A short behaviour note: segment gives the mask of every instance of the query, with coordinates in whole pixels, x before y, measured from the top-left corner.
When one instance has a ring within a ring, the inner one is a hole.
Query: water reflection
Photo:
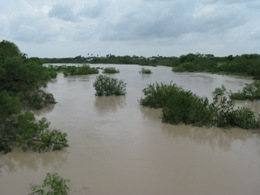
[[[101,114],[105,112],[115,112],[119,109],[117,108],[123,108],[126,104],[126,100],[125,96],[97,96],[95,100],[95,105],[97,109],[97,111]]]
[[[14,151],[7,154],[1,154],[0,157],[0,174],[4,171],[9,173],[14,172],[15,172],[20,169],[27,169],[35,171],[42,167],[46,167],[50,166],[50,165],[56,169],[59,169],[63,163],[67,161],[67,153],[63,151],[49,152],[44,153],[28,152],[18,151]]]
[[[183,138],[188,138],[188,139],[193,141],[198,144],[204,145],[208,145],[213,149],[218,148],[226,152],[227,152],[231,149],[233,141],[240,141],[245,142],[248,138],[252,137],[252,134],[243,130],[237,129],[233,129],[227,130],[216,128],[204,128],[194,127],[187,125],[180,125],[176,126],[167,124],[164,124],[162,129],[164,134],[165,133],[168,137],[169,136],[176,138],[180,137]],[[234,133],[232,132],[237,131]]]
[[[70,76],[64,77],[68,83],[78,82],[78,81],[82,82],[86,82],[90,81],[89,75],[72,75],[74,76]]]
[[[43,108],[39,110],[35,110],[34,113],[38,116],[40,116],[50,112],[53,111],[53,110],[55,106],[55,104],[50,104],[48,105]]]
[[[203,145],[208,145],[213,149],[218,148],[226,152],[230,150],[233,142],[236,141],[240,141],[244,142],[245,141],[249,138],[253,137],[252,133],[248,131],[240,129],[223,129],[211,127],[209,128],[205,128],[195,127],[188,125],[174,125],[162,123],[162,132],[169,137],[178,138],[188,138],[188,139],[193,141],[198,144]],[[161,116],[160,110],[158,109],[142,108],[140,109],[143,114],[145,118],[149,118],[152,121],[157,120],[161,120],[160,116]]]

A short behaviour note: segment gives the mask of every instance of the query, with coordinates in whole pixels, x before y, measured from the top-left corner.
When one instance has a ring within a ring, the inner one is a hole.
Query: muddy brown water
[[[40,184],[48,172],[57,172],[64,178],[70,179],[69,186],[72,194],[103,195],[192,195],[260,195],[260,136],[241,129],[233,129],[226,131],[216,128],[203,128],[181,125],[171,125],[161,123],[160,110],[144,108],[139,105],[138,101],[142,96],[142,89],[149,84],[157,82],[174,83],[192,91],[202,97],[207,97],[212,101],[211,92],[223,84],[229,89],[235,91],[241,89],[245,83],[250,83],[251,79],[200,73],[173,73],[169,67],[152,67],[153,75],[142,75],[138,73],[142,67],[135,65],[92,65],[101,67],[108,66],[113,66],[120,69],[120,73],[112,76],[124,80],[127,84],[127,95],[119,97],[96,97],[93,85],[96,75],[65,77],[60,74],[57,79],[48,84],[48,91],[53,93],[58,103],[55,105],[44,108],[36,113],[38,117],[46,117],[51,123],[51,127],[60,129],[68,134],[69,147],[62,151],[41,153],[27,152],[16,150],[6,155],[0,155],[0,195],[28,194],[30,190],[30,184]],[[260,113],[260,102],[240,102],[240,105],[251,107],[256,112]]]

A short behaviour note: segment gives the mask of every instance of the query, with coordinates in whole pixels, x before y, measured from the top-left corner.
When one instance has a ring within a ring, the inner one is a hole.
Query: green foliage
[[[175,124],[183,123],[186,124],[192,124],[197,126],[210,125],[211,117],[210,106],[208,105],[208,101],[209,100],[200,98],[191,92],[189,91],[185,91],[181,90],[174,94],[172,94],[172,98],[169,98],[165,104],[162,109],[162,114],[163,122],[165,122]]]
[[[153,108],[162,108],[162,121],[165,122],[175,124],[183,123],[186,124],[192,124],[196,126],[214,126],[226,128],[229,127],[240,127],[246,129],[259,129],[260,125],[260,118],[252,111],[250,109],[237,107],[234,105],[233,101],[229,100],[225,97],[225,87],[218,88],[213,92],[214,98],[214,102],[210,104],[206,98],[201,98],[196,95],[190,91],[186,91],[174,84],[170,83],[169,85],[161,83],[161,84],[156,83],[156,84],[149,85],[143,90],[144,98],[141,98],[139,101],[141,105]]]
[[[152,108],[162,108],[170,97],[178,92],[182,90],[182,89],[175,84],[170,83],[168,86],[168,84],[160,83],[154,83],[156,84],[151,84],[146,87],[143,91],[145,97],[140,99],[139,101],[141,105],[146,106]]]
[[[142,68],[140,72],[142,74],[152,74],[152,71],[151,70],[146,68]]]
[[[245,84],[245,87],[241,90],[243,91],[234,92],[236,93],[231,93],[230,98],[234,100],[252,100],[250,101],[256,100],[260,100],[260,80],[257,80],[249,84]]]
[[[247,108],[239,107],[235,106],[233,101],[232,100],[228,100],[224,95],[223,97],[217,98],[221,100],[217,101],[213,101],[215,102],[211,105],[214,107],[215,113],[213,122],[212,122],[215,126],[227,128],[225,127],[238,127],[246,129],[256,129],[260,128],[260,118],[251,110]]]
[[[220,88],[216,88],[213,92],[212,94],[214,95],[212,96],[223,96],[225,94],[226,90],[225,86],[223,85],[222,84]]]
[[[69,190],[68,183],[71,180],[65,179],[64,179],[61,177],[56,173],[47,173],[47,175],[44,180],[42,185],[31,185],[31,190],[33,191],[29,194],[40,195],[68,195]]]
[[[16,45],[7,41],[2,41],[0,44],[0,121],[0,152],[6,153],[11,151],[13,147],[20,147],[26,150],[28,149],[36,151],[59,150],[68,145],[67,143],[66,134],[56,130],[49,130],[49,123],[44,119],[37,121],[32,113],[27,110],[41,108],[47,104],[55,103],[55,100],[52,94],[45,92],[43,89],[51,78],[48,69],[42,66],[41,61],[37,58],[26,58],[26,55],[22,54]]]
[[[20,112],[22,108],[22,106],[19,98],[18,97],[14,97],[10,95],[7,91],[1,91],[0,94],[0,127],[7,121],[9,117],[11,117],[16,114]]]
[[[141,105],[146,106],[153,108],[162,108],[162,118],[163,122],[175,124],[183,123],[188,124],[193,124],[198,126],[207,125],[209,123],[211,116],[210,108],[208,104],[208,100],[206,99],[200,98],[191,92],[183,90],[183,89],[175,84],[170,83],[169,85],[161,83],[156,83],[148,86],[143,91],[145,97],[140,99],[139,101]]]
[[[46,69],[40,63],[39,59],[32,58],[28,59],[24,59],[18,56],[14,56],[16,57],[6,57],[3,62],[0,66],[2,70],[1,72],[0,83],[1,81],[0,91],[5,90],[12,92],[15,96],[19,93],[23,93],[24,94],[32,90],[38,89],[38,88],[46,86],[46,84],[50,79],[50,77]]]
[[[100,75],[98,76],[97,76],[95,81],[93,85],[96,91],[96,96],[109,96],[114,95],[118,96],[121,95],[125,95],[126,93],[126,83],[125,83],[121,80],[115,79],[117,78],[112,78],[104,75]]]
[[[117,69],[115,69],[115,67],[107,67],[103,69],[103,73],[112,74],[118,73],[121,72]]]
[[[56,102],[54,97],[53,94],[45,92],[45,91],[38,89],[37,90],[31,91],[23,95],[23,102],[24,106],[28,109],[40,109],[49,104],[55,104]]]
[[[63,133],[58,130],[49,130],[49,124],[45,118],[40,119],[42,120],[37,121],[34,116],[32,112],[26,112],[17,116],[14,120],[10,121],[3,126],[0,130],[0,151],[7,152],[11,151],[12,147],[17,146],[21,147],[24,150],[31,150],[41,152],[41,151],[56,150],[60,150],[63,148],[68,146],[67,139],[66,140],[67,134]]]
[[[97,74],[99,73],[98,68],[92,67],[91,67],[88,65],[84,65],[80,66],[62,66],[62,72],[63,72],[65,76],[72,75],[82,75],[93,74]]]
[[[21,53],[19,49],[14,43],[4,40],[0,42],[0,62],[3,62],[4,58],[9,57],[19,56],[23,56],[25,55]]]

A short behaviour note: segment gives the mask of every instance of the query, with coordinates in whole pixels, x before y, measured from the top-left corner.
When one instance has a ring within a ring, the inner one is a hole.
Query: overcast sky
[[[149,56],[159,55],[166,56],[179,56],[183,54],[194,53],[213,54],[217,56],[236,55],[252,53],[260,53],[260,0],[74,0],[0,0],[0,40],[8,40],[13,42],[19,47],[21,51],[29,56],[46,57],[74,57],[79,55],[86,56],[91,54],[103,56],[107,54]]]

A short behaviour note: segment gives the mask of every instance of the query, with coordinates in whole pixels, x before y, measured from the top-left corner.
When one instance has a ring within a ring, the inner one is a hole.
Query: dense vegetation
[[[39,109],[50,103],[55,103],[55,100],[52,94],[46,92],[44,89],[47,83],[52,77],[50,73],[46,68],[42,66],[41,61],[37,58],[27,58],[25,54],[21,53],[18,47],[13,42],[3,41],[0,44],[0,123],[0,152],[9,152],[15,146],[21,147],[25,150],[30,149],[37,151],[43,151],[51,149],[54,150],[59,150],[67,146],[66,134],[61,132],[58,130],[49,130],[49,124],[44,118],[38,121],[36,119],[30,110],[35,109]]]
[[[96,91],[96,96],[106,96],[117,95],[115,96],[125,95],[126,93],[126,83],[125,83],[121,80],[103,75],[98,75],[100,76],[97,76],[95,81],[93,85]]]
[[[199,97],[195,94],[190,91],[185,90],[175,84],[163,84],[155,83],[147,86],[143,91],[144,97],[140,99],[140,104],[152,108],[162,108],[162,121],[167,123],[176,124],[182,123],[187,124],[191,124],[197,126],[213,126],[226,128],[231,127],[240,127],[246,129],[260,129],[260,118],[254,112],[247,108],[236,107],[232,101],[227,99],[223,92],[223,88],[216,88],[213,94],[214,96],[214,103],[209,103],[208,99]]]
[[[141,56],[120,56],[108,55],[104,57],[93,56],[87,57],[78,56],[74,58],[46,58],[42,59],[43,63],[95,63],[120,64],[134,64],[155,66],[158,65],[168,66],[172,67],[172,71],[206,72],[217,73],[246,75],[255,77],[260,78],[260,54],[247,54],[239,55],[235,56],[231,55],[223,57],[217,57],[212,54],[201,54],[197,53],[195,54],[189,53],[191,54],[182,55],[179,57],[171,56],[173,57],[153,56],[148,58]]]

